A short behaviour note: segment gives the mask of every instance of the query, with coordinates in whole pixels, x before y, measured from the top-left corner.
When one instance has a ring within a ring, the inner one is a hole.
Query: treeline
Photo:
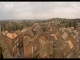
[[[66,20],[68,21],[63,20],[63,22],[62,20],[60,24],[62,24],[66,27],[74,27],[76,30],[77,25],[79,22],[79,20]]]
[[[80,23],[80,19],[79,18],[75,19],[71,19],[61,18],[53,18],[49,20],[52,21],[59,21],[60,23],[60,25],[62,25],[66,27],[74,27],[76,29],[78,23]]]
[[[51,18],[53,19],[41,20],[30,20],[16,21],[17,20],[13,21],[1,21],[1,31],[5,31],[8,30],[9,32],[19,30],[21,30],[25,27],[31,27],[34,23],[38,22],[37,23],[47,22],[54,21],[59,21],[61,23],[58,25],[64,25],[66,27],[72,27],[76,28],[77,27],[77,23],[80,23],[80,19],[69,19],[63,18],[65,19],[61,18]]]
[[[13,22],[6,21],[2,21],[4,22],[1,22],[1,31],[6,31],[6,30],[10,32],[18,30],[21,30],[25,27],[31,27],[33,24],[34,23],[29,21],[25,22],[27,21],[18,22],[20,21],[16,22],[11,21]]]
[[[1,21],[1,31],[6,31],[6,30],[10,32],[18,30],[21,30],[25,27],[30,27],[35,23],[47,22],[45,21],[47,20],[25,20],[15,21],[17,20],[13,21],[9,20],[11,21]]]

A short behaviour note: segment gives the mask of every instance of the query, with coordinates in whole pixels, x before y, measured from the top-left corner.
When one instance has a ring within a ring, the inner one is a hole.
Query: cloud
[[[67,18],[80,18],[80,11],[79,13],[80,9],[80,2],[0,2],[0,20],[5,19],[43,19],[54,18],[52,17],[56,18],[54,17]]]

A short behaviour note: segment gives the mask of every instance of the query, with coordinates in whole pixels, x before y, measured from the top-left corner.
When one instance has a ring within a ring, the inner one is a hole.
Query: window
[[[19,40],[19,37],[15,42],[16,44]]]
[[[33,46],[32,48],[32,54],[33,52]]]
[[[19,42],[17,42],[17,48],[19,46]]]
[[[33,46],[32,48],[32,58],[33,56]]]

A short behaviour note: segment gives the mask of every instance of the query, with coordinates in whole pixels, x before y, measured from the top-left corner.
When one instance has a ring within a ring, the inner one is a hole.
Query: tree
[[[71,27],[71,22],[69,22],[69,27]]]
[[[43,32],[46,32],[46,28],[44,27],[42,28]]]
[[[76,21],[73,21],[73,25],[75,29],[77,25]]]

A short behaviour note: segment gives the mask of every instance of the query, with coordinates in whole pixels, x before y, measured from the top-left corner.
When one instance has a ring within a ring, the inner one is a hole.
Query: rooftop
[[[68,35],[65,31],[64,34],[61,36],[65,41],[66,39],[68,36]]]
[[[41,32],[43,33],[39,36],[44,35],[48,40],[49,38],[49,32]]]
[[[76,44],[76,40],[72,37],[74,36],[69,36],[69,39],[72,43],[74,47]]]
[[[19,30],[18,30],[14,32],[18,35],[21,35],[23,33]]]
[[[8,33],[7,36],[11,39],[13,39],[17,37],[16,33]]]
[[[71,40],[67,41],[71,49],[74,47],[71,41],[69,41]]]
[[[33,39],[28,36],[24,36],[23,44],[24,42],[24,44],[28,44],[29,42],[33,42],[35,40]]]
[[[54,34],[50,34],[50,36],[54,36],[55,40],[57,40],[57,36]]]
[[[3,35],[5,35],[9,32],[8,31],[5,31],[1,32]]]

